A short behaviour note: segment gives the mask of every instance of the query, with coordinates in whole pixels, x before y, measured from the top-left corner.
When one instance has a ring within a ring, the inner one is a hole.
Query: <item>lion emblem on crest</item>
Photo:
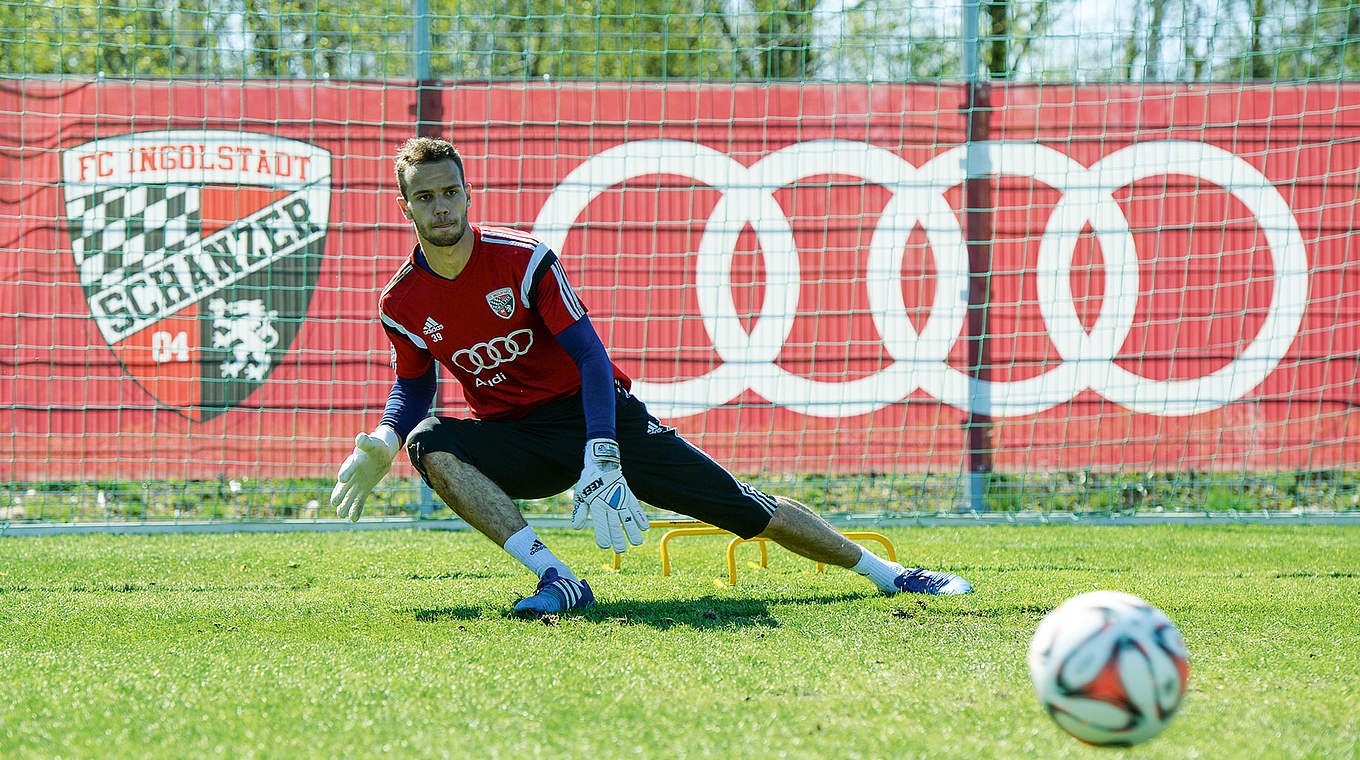
[[[230,352],[229,358],[220,364],[222,377],[241,378],[262,382],[268,374],[271,363],[269,352],[279,344],[279,336],[272,324],[278,316],[278,311],[267,309],[261,299],[247,299],[228,302],[220,298],[212,298],[208,305],[213,318],[213,347]]]

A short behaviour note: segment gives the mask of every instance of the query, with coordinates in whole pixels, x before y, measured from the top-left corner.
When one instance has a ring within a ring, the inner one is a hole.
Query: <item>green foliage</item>
[[[1070,0],[1041,0],[1037,2],[1014,2],[1010,0],[983,0],[984,25],[981,55],[983,65],[993,79],[1001,80],[1014,78],[1022,64],[1034,65],[1033,54],[1042,48],[1043,38],[1052,30],[1055,17],[1070,12]]]
[[[961,9],[954,4],[935,5],[895,0],[860,0],[836,4],[810,0],[484,0],[461,0],[430,4],[430,74],[444,80],[525,79],[751,81],[856,80],[879,81],[963,79]],[[315,0],[55,0],[49,3],[0,0],[0,74],[155,78],[415,78],[415,8],[410,0]],[[1355,0],[1133,0],[1094,20],[1077,0],[978,0],[980,64],[993,79],[1021,81],[1211,81],[1345,79],[1360,76],[1360,3]]]
[[[755,0],[752,5],[731,5],[721,0],[699,0],[686,4],[659,3],[654,0],[608,0],[600,3],[581,0],[521,0],[507,5],[497,0],[462,0],[453,14],[432,18],[433,48],[432,71],[436,77],[455,78],[659,79],[799,79],[814,72],[811,33],[815,0]]]
[[[1139,759],[1252,757],[1262,760],[1352,757],[1360,735],[1360,636],[1353,611],[1360,588],[1360,528],[1275,528],[1132,527],[886,529],[904,560],[955,569],[975,582],[976,594],[950,599],[885,597],[845,570],[814,573],[814,564],[773,547],[767,569],[743,567],[735,589],[713,583],[726,574],[721,536],[672,542],[673,576],[662,578],[653,541],[629,553],[617,574],[587,532],[544,532],[553,550],[588,577],[602,603],[588,612],[538,622],[510,618],[508,605],[533,585],[530,575],[477,534],[407,531],[325,534],[68,537],[0,540],[0,658],[6,665],[0,684],[0,758],[360,757],[731,758],[757,754],[788,758],[1097,758],[1124,754],[1083,746],[1060,731],[1037,705],[1025,669],[1026,647],[1040,617],[1071,595],[1104,587],[1137,593],[1170,614],[1188,641],[1192,668],[1186,703],[1164,734],[1134,751]]]
[[[6,0],[0,3],[0,33],[6,43],[0,51],[0,73],[15,75],[67,75],[154,78],[280,77],[291,78],[413,78],[414,4],[389,0],[282,2],[273,0],[57,0],[49,5]],[[431,75],[444,79],[565,78],[594,79],[799,79],[816,73],[811,27],[817,0],[753,0],[750,5],[713,0],[696,0],[687,6],[652,0],[462,0],[449,6],[431,2]]]
[[[157,78],[410,76],[409,40],[410,21],[405,5],[378,0],[355,4],[326,0],[306,3],[254,0],[56,0],[49,4],[0,1],[0,27],[13,42],[0,50],[0,71],[12,74]]]
[[[1360,75],[1360,4],[1353,0],[1202,0],[1194,3],[1181,0],[1140,0],[1128,6],[1128,24],[1120,28],[1121,40],[1108,77],[1116,81],[1306,81],[1324,79],[1353,79]]]
[[[839,20],[839,32],[832,48],[839,77],[853,80],[888,81],[913,81],[937,79],[962,79],[962,71],[957,14],[919,4],[904,5],[893,0],[862,0],[847,6]]]
[[[1360,3],[1353,0],[1312,0],[1308,2],[1277,0],[1255,0],[1261,7],[1261,14],[1254,17],[1247,45],[1229,64],[1229,68],[1251,73],[1251,78],[1282,80],[1353,79],[1360,77]]]

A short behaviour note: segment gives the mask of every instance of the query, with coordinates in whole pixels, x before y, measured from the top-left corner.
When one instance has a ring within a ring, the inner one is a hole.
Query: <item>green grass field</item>
[[[546,532],[557,553],[588,576],[602,604],[583,614],[531,622],[508,617],[508,604],[533,586],[529,575],[479,536],[465,531],[0,538],[0,758],[143,757],[772,758],[1360,758],[1360,527],[1101,527],[885,528],[905,562],[956,569],[976,584],[977,594],[952,599],[884,597],[846,570],[815,574],[813,564],[773,547],[768,569],[749,567],[757,548],[742,546],[739,586],[726,588],[722,538],[675,541],[673,576],[661,578],[655,530],[615,574],[587,532]],[[1165,734],[1134,750],[1091,749],[1064,735],[1037,706],[1025,668],[1026,645],[1040,617],[1068,596],[1097,588],[1136,592],[1168,613],[1184,632],[1193,658],[1187,703]]]

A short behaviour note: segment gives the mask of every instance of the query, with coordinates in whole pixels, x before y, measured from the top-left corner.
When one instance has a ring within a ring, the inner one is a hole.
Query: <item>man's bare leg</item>
[[[421,462],[433,489],[457,515],[539,576],[540,582],[535,594],[519,600],[514,607],[515,614],[532,615],[561,612],[569,609],[589,606],[595,603],[593,593],[586,582],[582,581],[543,544],[506,493],[477,469],[446,452],[431,452],[422,457]]]
[[[422,456],[422,463],[435,491],[454,513],[502,548],[514,534],[528,526],[518,508],[505,492],[474,467],[445,452],[432,452]]]
[[[969,593],[972,587],[967,581],[951,573],[921,569],[907,570],[897,563],[884,560],[865,548],[851,541],[801,503],[785,497],[776,497],[778,505],[768,526],[758,537],[769,539],[797,554],[816,561],[848,568],[870,579],[880,590],[890,593],[907,592],[952,595]]]
[[[862,548],[851,541],[803,504],[779,495],[776,499],[778,505],[768,526],[758,537],[769,539],[795,553],[818,562],[851,568],[861,559]]]

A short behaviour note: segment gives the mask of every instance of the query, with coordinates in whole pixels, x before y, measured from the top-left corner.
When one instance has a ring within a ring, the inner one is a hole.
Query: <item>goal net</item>
[[[460,15],[425,14],[404,3],[321,4],[313,13],[200,0],[139,5],[0,2],[0,119],[1,357],[0,521],[323,518],[332,475],[359,432],[375,426],[393,378],[375,299],[415,242],[396,204],[391,157],[414,134],[444,135],[460,146],[473,190],[472,221],[519,228],[557,250],[612,355],[653,413],[744,477],[833,513],[892,514],[963,510],[1351,510],[1359,498],[1360,246],[1354,233],[1360,161],[1360,4],[1262,1],[1255,16],[1224,0],[1177,4],[1140,0],[1112,13],[1075,1],[982,2],[928,11],[884,0],[849,3],[600,4],[588,17],[551,2],[519,16],[464,2]],[[430,508],[411,467],[399,461],[368,514],[408,516]],[[440,414],[468,414],[457,384],[441,371]],[[558,515],[560,501],[525,506]]]

